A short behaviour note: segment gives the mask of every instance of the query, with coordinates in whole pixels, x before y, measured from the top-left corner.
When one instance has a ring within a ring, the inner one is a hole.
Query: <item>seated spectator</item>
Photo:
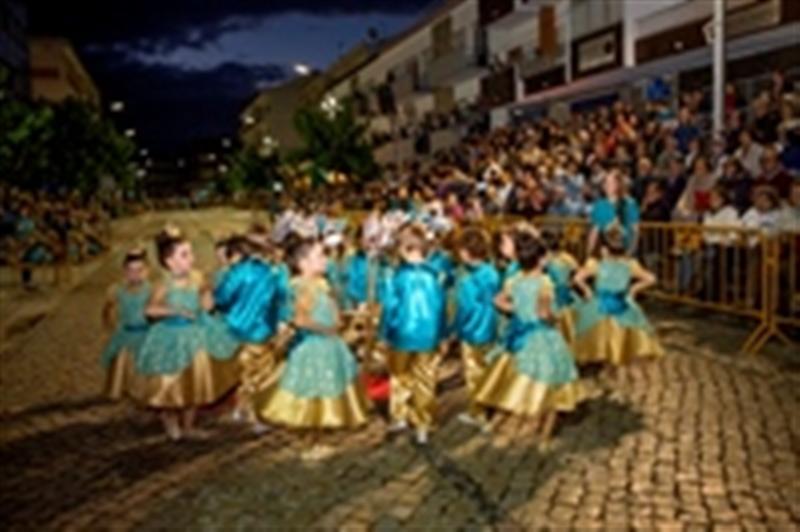
[[[647,184],[641,206],[641,220],[651,222],[668,222],[671,217],[672,208],[667,199],[663,182],[659,181],[651,181]]]
[[[756,176],[760,174],[761,169],[760,165],[763,148],[760,144],[754,141],[752,134],[749,130],[744,129],[740,132],[739,139],[739,146],[734,155],[741,163],[750,176]]]
[[[751,193],[753,180],[746,172],[738,158],[731,157],[726,160],[723,166],[723,172],[718,181],[721,184],[727,188],[730,194],[731,203],[737,210],[739,214],[743,214],[751,205]]]
[[[700,155],[695,161],[692,174],[687,182],[687,186],[676,207],[676,212],[679,219],[684,220],[698,220],[702,215],[710,206],[710,196],[711,190],[716,182],[716,178],[712,172],[706,157]]]
[[[754,181],[754,187],[768,186],[773,188],[777,193],[780,199],[787,199],[789,195],[789,191],[793,180],[791,176],[785,171],[780,162],[777,150],[774,146],[768,146],[762,151],[761,162],[761,171],[758,176]]]
[[[680,110],[678,119],[679,123],[674,132],[674,136],[677,141],[679,150],[683,153],[688,153],[691,142],[700,136],[700,132],[694,122],[694,119],[692,113],[688,107],[684,107]]]

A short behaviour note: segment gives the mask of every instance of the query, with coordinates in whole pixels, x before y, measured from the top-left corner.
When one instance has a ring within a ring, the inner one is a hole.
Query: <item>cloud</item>
[[[267,83],[277,84],[291,76],[284,66],[276,64],[246,65],[235,63],[224,63],[212,69],[195,69],[156,64],[148,65],[127,59],[114,52],[106,50],[87,55],[86,59],[92,69],[99,73],[97,81],[104,88],[106,96],[127,102],[124,127],[135,127],[139,133],[138,138],[143,146],[178,150],[195,140],[233,134],[236,130],[239,113],[259,85]]]
[[[337,15],[377,13],[392,14],[411,14],[431,5],[435,0],[339,0],[225,0],[199,2],[195,0],[141,0],[126,3],[122,9],[119,3],[105,0],[77,0],[58,2],[47,0],[29,0],[29,7],[32,30],[36,33],[65,34],[80,45],[94,44],[133,43],[143,51],[164,53],[180,46],[201,47],[218,39],[222,34],[254,24],[265,18],[294,12],[327,16]]]

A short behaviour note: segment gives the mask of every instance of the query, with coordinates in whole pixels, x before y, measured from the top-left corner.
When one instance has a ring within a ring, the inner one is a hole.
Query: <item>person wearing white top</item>
[[[788,202],[779,211],[777,223],[778,228],[781,232],[800,233],[800,181],[795,180],[792,185]]]
[[[743,130],[740,134],[740,147],[735,151],[734,156],[740,161],[742,165],[748,172],[751,178],[755,179],[761,173],[761,158],[763,151],[763,147],[752,139],[751,133],[747,130]]]
[[[722,228],[742,226],[737,209],[729,204],[727,191],[724,187],[717,185],[711,189],[709,201],[710,209],[704,213],[702,223],[704,227],[703,235],[705,264],[704,269],[704,294],[710,301],[718,301],[729,283],[735,280],[732,275],[736,250],[734,246],[738,237],[737,231],[727,231]]]
[[[754,206],[747,210],[742,219],[743,224],[745,228],[756,229],[761,236],[768,238],[774,236],[778,228],[778,217],[779,213],[777,196],[773,188],[767,187],[760,187],[755,190],[754,201]],[[746,291],[747,297],[745,304],[750,308],[754,308],[759,295],[759,288],[761,281],[762,257],[761,250],[755,250],[761,240],[758,234],[748,237],[748,244],[752,251],[747,254],[747,287]]]

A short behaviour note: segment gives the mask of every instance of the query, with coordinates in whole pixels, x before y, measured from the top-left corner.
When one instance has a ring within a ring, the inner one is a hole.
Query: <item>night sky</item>
[[[137,128],[139,144],[155,152],[174,152],[188,150],[196,140],[235,134],[239,112],[258,89],[276,84],[294,75],[292,65],[302,63],[320,70],[365,37],[369,28],[375,28],[381,37],[387,37],[409,26],[433,4],[435,0],[139,0],[132,2],[113,2],[106,0],[73,0],[69,1],[29,0],[29,15],[32,34],[66,36],[75,44],[84,63],[101,90],[105,104],[118,99],[126,103],[124,126]]]

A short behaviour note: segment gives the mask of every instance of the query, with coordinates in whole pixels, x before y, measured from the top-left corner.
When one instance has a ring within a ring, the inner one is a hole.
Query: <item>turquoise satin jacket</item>
[[[498,313],[494,305],[494,299],[501,288],[501,281],[500,276],[495,267],[487,262],[482,262],[473,266],[466,266],[463,274],[458,280],[456,287],[456,313],[453,327],[453,331],[460,340],[475,345],[481,345],[493,342],[496,338],[498,322]]]
[[[438,273],[428,263],[412,264],[406,263],[400,265],[391,276],[386,276],[383,281],[382,298],[382,311],[380,329],[380,336],[393,350],[410,353],[430,352],[437,349],[445,334],[446,307],[445,292],[440,282]]]

